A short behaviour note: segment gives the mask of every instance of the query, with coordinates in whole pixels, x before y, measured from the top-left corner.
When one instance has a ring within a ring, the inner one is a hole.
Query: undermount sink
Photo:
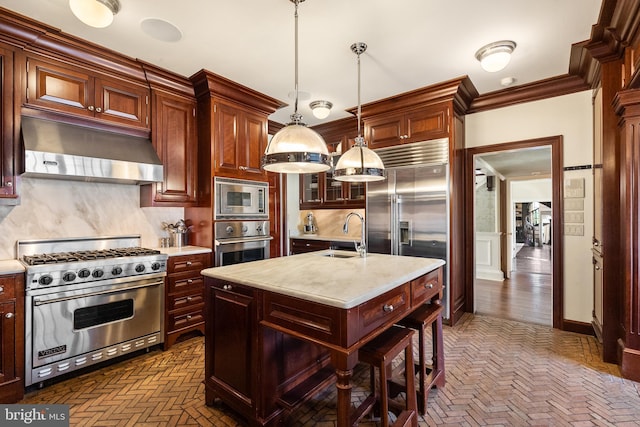
[[[350,258],[360,256],[356,253],[352,254],[332,253],[328,253],[321,255],[327,257],[340,258]]]

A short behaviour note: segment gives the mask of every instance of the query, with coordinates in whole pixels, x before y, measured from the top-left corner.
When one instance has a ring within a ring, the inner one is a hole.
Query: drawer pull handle
[[[193,298],[189,296],[189,297],[186,298],[187,303],[188,302],[190,302],[194,299]]]
[[[8,320],[9,319],[13,318],[14,314],[12,313],[6,313],[5,316]]]
[[[223,285],[223,289],[226,290],[232,290],[232,286],[228,284],[224,284],[226,285]]]
[[[192,316],[191,315],[187,315],[186,318],[187,320],[191,320],[192,318]]]
[[[193,283],[193,279],[188,279],[187,282],[188,284],[192,284]]]
[[[4,287],[2,286],[0,286],[0,293],[3,292],[4,292]]]
[[[192,262],[191,261],[187,261],[186,264],[187,266],[191,266],[192,264]]]
[[[392,312],[394,310],[394,306],[391,304],[385,304],[383,307],[383,311],[386,312]]]
[[[429,284],[425,284],[425,288],[429,289],[433,289],[434,286],[433,283],[427,283]]]

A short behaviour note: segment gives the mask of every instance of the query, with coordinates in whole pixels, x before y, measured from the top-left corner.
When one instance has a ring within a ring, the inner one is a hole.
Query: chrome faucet
[[[355,248],[358,253],[362,258],[366,257],[365,226],[365,219],[359,214],[355,212],[352,212],[347,215],[345,222],[343,226],[343,233],[346,234],[348,233],[348,227],[349,221],[352,216],[356,216],[360,219],[361,223],[361,238],[360,243],[354,242]]]

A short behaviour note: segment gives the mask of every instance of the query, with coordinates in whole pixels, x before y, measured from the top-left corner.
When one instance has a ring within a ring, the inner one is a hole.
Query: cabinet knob
[[[0,286],[0,293],[3,292],[4,292],[4,287],[2,286]]]
[[[186,298],[187,303],[188,302],[190,302],[194,299],[190,296]]]
[[[91,105],[86,108],[90,111],[94,111],[94,106]]]
[[[239,170],[244,171],[246,171],[248,168],[245,166],[239,166]]]
[[[434,287],[433,283],[427,283],[429,284],[425,284],[425,288],[430,289],[432,289]]]
[[[5,316],[8,320],[9,319],[13,318],[14,314],[12,313],[6,313]]]
[[[191,261],[187,261],[186,264],[187,266],[191,266],[192,264],[192,262]]]
[[[386,312],[391,312],[395,309],[394,308],[392,304],[385,304],[383,307],[383,311]]]
[[[232,286],[228,284],[224,284],[226,285],[223,285],[223,289],[226,290],[231,290],[232,288]]]
[[[188,284],[192,284],[193,283],[193,279],[188,279],[187,282]]]
[[[12,185],[13,185],[11,181],[7,181],[5,185],[8,187],[12,187]]]
[[[102,108],[100,107],[96,107],[95,111],[99,113],[102,112]]]
[[[191,320],[192,318],[192,316],[191,315],[187,315],[186,318],[187,320]]]

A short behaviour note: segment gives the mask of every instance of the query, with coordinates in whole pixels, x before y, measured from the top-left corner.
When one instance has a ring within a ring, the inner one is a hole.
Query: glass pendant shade
[[[328,170],[331,166],[328,149],[324,140],[317,132],[301,124],[292,123],[279,130],[272,138],[267,147],[263,159],[263,169],[271,172],[286,173],[316,173]]]
[[[354,146],[341,156],[336,165],[333,177],[334,180],[352,182],[368,182],[384,180],[384,164],[378,155],[366,146],[357,143]]]
[[[120,9],[120,4],[118,0],[69,0],[69,6],[74,15],[81,21],[87,25],[97,28],[104,28],[108,26],[113,22],[114,16]]]

